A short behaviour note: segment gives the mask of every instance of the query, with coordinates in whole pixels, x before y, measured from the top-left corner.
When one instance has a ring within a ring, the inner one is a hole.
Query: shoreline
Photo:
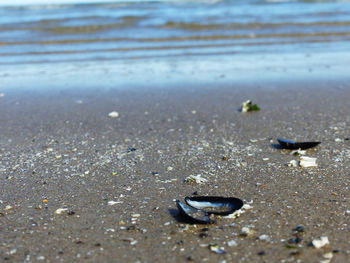
[[[307,84],[292,82],[282,89],[267,86],[236,89],[232,85],[169,89],[118,90],[104,89],[39,91],[31,90],[20,92],[8,89],[0,99],[1,153],[0,182],[4,190],[0,198],[1,239],[0,258],[11,262],[104,261],[112,261],[118,258],[125,262],[183,262],[190,261],[265,262],[297,261],[319,262],[325,253],[334,251],[332,262],[347,262],[350,258],[348,245],[349,175],[350,144],[348,140],[350,85],[336,82]],[[177,221],[175,199],[182,200],[196,191],[201,195],[234,196],[254,207],[238,218],[221,220],[212,225],[186,225]],[[287,151],[273,147],[277,137],[298,140],[322,140],[321,145],[306,152],[308,156],[317,158],[318,168],[298,168],[285,165],[292,159],[298,159]],[[240,104],[248,98],[259,105],[262,111],[246,114],[239,112]],[[292,230],[299,225],[303,225],[302,241],[293,248],[286,248],[286,241],[294,237]],[[331,244],[318,250],[308,246],[310,241],[326,235]],[[209,181],[203,184],[186,184],[183,179],[192,174],[200,174]],[[218,255],[207,249],[210,243],[216,243],[226,251],[226,255]],[[255,231],[251,236],[244,237],[239,234],[244,226]],[[54,214],[58,208],[67,208],[71,213]],[[120,113],[116,119],[107,116],[112,110]],[[270,240],[266,242],[258,238],[266,234]],[[238,246],[228,246],[233,239]],[[109,200],[117,203],[109,206]]]

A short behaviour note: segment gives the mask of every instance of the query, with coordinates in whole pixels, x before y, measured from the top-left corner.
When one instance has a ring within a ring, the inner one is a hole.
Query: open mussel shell
[[[216,215],[225,216],[229,215],[240,209],[243,205],[243,201],[237,198],[231,197],[205,196],[195,196],[193,197],[185,197],[185,203],[178,201],[176,202],[181,214],[186,218],[189,219],[193,222],[202,223],[211,223],[216,222],[212,219],[212,215]]]
[[[287,149],[295,150],[300,149],[304,150],[307,149],[314,147],[321,143],[322,142],[296,142],[289,140],[278,138],[277,139],[277,140],[282,147],[282,148]]]
[[[201,210],[202,209],[197,209],[186,204],[178,200],[176,202],[178,208],[180,212],[180,215],[188,221],[192,223],[196,223],[205,224],[213,223],[216,221],[210,218],[210,214],[205,211]]]

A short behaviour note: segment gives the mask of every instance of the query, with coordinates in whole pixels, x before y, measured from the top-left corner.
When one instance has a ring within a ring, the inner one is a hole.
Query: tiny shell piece
[[[241,230],[241,235],[244,236],[251,236],[254,232],[255,231],[247,227],[243,227]]]
[[[306,154],[306,150],[302,150],[298,149],[299,150],[294,150],[290,152],[290,155],[305,155]]]
[[[189,183],[194,182],[199,184],[207,182],[208,180],[204,178],[202,178],[200,174],[196,175],[191,175],[187,177],[186,177],[184,181],[187,183]]]
[[[56,209],[54,213],[59,215],[60,214],[61,214],[69,209],[67,208],[58,208],[57,211]]]
[[[227,242],[227,244],[229,247],[233,247],[238,246],[237,242],[235,240],[231,240]]]
[[[5,208],[5,210],[10,210],[14,208],[10,205],[7,205]]]
[[[123,203],[120,201],[116,201],[110,200],[112,201],[108,201],[108,205],[113,205]]]
[[[119,117],[119,113],[115,111],[110,112],[108,115],[110,118],[115,118]]]
[[[298,167],[298,163],[299,164],[297,160],[291,160],[288,164],[289,167]]]
[[[317,158],[313,158],[305,156],[301,156],[300,159],[300,166],[303,167],[307,168],[308,167],[317,167],[317,166],[316,162]]]
[[[260,234],[259,239],[263,241],[270,242],[271,240],[269,236],[265,234],[262,235],[261,236]]]
[[[248,204],[244,204],[241,208],[237,210],[233,213],[229,215],[225,216],[223,216],[223,218],[230,219],[234,219],[239,217],[240,215],[253,208],[254,207]]]
[[[322,236],[318,239],[316,239],[312,241],[313,246],[318,249],[323,247],[329,244],[329,241],[327,236]]]
[[[220,254],[226,254],[226,251],[223,250],[219,248],[220,247],[216,244],[209,244],[209,249],[215,253]]]

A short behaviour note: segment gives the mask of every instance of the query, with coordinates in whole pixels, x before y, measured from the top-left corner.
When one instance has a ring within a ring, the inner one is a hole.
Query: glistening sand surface
[[[92,89],[83,92],[70,90],[45,92],[29,90],[18,93],[8,90],[0,100],[0,186],[0,261],[17,262],[187,262],[320,262],[324,253],[335,250],[332,262],[346,262],[350,261],[349,236],[349,170],[350,144],[348,127],[350,123],[350,83],[315,83],[297,82],[288,84],[274,84],[274,89],[263,83],[262,88],[233,86],[149,90],[117,91],[113,90],[97,91]],[[182,199],[196,191],[202,195],[236,196],[254,207],[237,219],[222,219],[212,225],[187,225],[177,221],[175,199]],[[317,158],[318,167],[308,169],[288,167],[286,163],[297,157],[273,146],[277,137],[299,140],[322,140],[322,145],[307,152],[307,156]],[[241,102],[250,98],[262,108],[260,112],[243,114],[238,111]],[[297,225],[302,225],[305,232],[301,235],[302,241],[294,248],[286,248],[286,241],[294,237],[292,231]],[[307,245],[318,236],[328,236],[331,245],[318,250]],[[203,184],[187,184],[182,181],[191,174],[200,174],[209,181]],[[217,255],[208,249],[209,243],[216,243],[226,251],[226,255]],[[254,229],[253,235],[246,237],[238,236],[243,227]],[[55,210],[63,207],[75,213],[55,215]],[[108,118],[110,111],[119,111],[119,118]],[[264,234],[271,238],[268,242],[257,239]],[[107,203],[112,200],[122,202],[112,206]],[[227,246],[234,239],[238,246]]]

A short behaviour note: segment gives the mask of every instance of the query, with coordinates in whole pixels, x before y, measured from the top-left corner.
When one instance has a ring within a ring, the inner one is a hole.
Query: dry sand
[[[20,92],[2,91],[5,96],[0,98],[0,262],[252,262],[327,262],[323,255],[328,252],[333,252],[332,262],[350,262],[350,218],[350,162],[350,132],[350,84],[333,83],[291,83],[246,87],[235,85],[216,87],[189,87],[175,89],[80,91],[67,90],[46,92],[30,90]],[[236,219],[221,219],[213,225],[190,225],[181,223],[174,201],[197,192],[202,195],[235,196],[254,207]],[[287,167],[288,162],[298,158],[275,146],[277,137],[298,140],[319,140],[323,143],[305,154],[317,158],[318,168]],[[250,99],[261,107],[261,112],[243,114],[238,111],[241,102]],[[309,246],[310,242],[321,236],[328,236],[330,244],[320,249]],[[201,184],[184,183],[184,179],[191,175],[201,174],[209,182]],[[295,237],[292,230],[300,224],[305,231],[298,236],[303,239],[297,244],[289,244],[288,240]],[[215,242],[227,252],[223,255],[214,254],[207,246]],[[240,235],[243,226],[253,230],[251,235],[245,237]],[[111,111],[117,111],[119,116],[114,118],[107,117]],[[68,208],[60,214],[54,214],[58,208]],[[260,235],[267,235],[267,240],[259,240]],[[117,202],[110,206],[109,201]]]

